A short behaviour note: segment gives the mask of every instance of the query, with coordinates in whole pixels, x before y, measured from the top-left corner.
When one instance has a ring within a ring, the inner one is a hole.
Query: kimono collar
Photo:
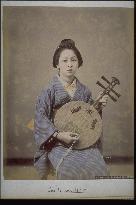
[[[79,80],[75,77],[76,87],[75,91],[73,96],[70,96],[64,87],[59,79],[59,77],[60,76],[56,75],[53,77],[53,81],[52,81],[54,85],[56,90],[60,90],[61,88],[61,93],[63,90],[63,94],[65,94],[69,100],[73,99],[74,100],[78,99],[80,96],[80,91],[81,91],[83,86],[82,85]]]
[[[76,87],[76,81],[77,81],[75,77],[73,81],[71,84],[70,84],[65,81],[58,75],[57,76],[59,80],[67,91],[67,88],[69,90],[77,88]]]

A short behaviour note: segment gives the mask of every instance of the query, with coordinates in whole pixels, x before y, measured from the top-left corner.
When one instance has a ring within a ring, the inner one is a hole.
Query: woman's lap
[[[80,151],[78,150],[73,150],[65,157],[58,170],[57,175],[59,180],[80,180],[93,179],[97,176],[107,176],[108,174],[107,166],[105,163],[101,154],[97,148],[92,148],[84,150]],[[63,147],[59,146],[54,148],[53,148],[51,152],[48,155],[50,161],[55,169],[56,169],[57,165],[64,154],[65,154],[67,150],[68,149]]]

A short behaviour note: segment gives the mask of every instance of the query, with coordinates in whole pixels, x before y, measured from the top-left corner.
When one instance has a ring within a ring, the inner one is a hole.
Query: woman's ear
[[[59,75],[60,69],[58,65],[57,64],[56,66],[57,70],[57,71]]]

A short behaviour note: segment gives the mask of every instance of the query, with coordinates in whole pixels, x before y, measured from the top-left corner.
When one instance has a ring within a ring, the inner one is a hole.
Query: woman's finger
[[[78,137],[79,135],[79,134],[71,132],[70,135],[72,137]]]
[[[109,101],[108,100],[108,96],[104,96],[100,101],[101,103]]]
[[[78,141],[79,140],[79,136],[77,137],[72,137],[73,142],[74,141]]]

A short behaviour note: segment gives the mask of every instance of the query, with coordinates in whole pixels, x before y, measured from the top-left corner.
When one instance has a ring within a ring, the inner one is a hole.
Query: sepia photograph
[[[101,2],[94,3],[76,1],[39,3],[38,2],[2,1],[2,69],[1,128],[1,166],[2,194],[3,198],[88,198],[110,198],[133,199],[134,161],[134,2],[130,1],[115,3],[106,5]],[[31,190],[28,196],[26,186]],[[42,185],[45,190],[40,192]],[[36,186],[40,187],[38,192]]]

